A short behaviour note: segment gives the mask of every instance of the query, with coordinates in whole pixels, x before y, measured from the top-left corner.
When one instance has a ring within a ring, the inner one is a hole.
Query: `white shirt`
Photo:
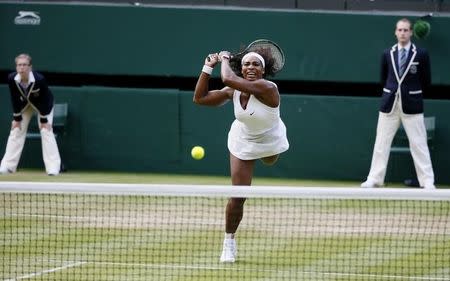
[[[32,71],[30,71],[29,74],[28,82],[26,83],[22,82],[21,80],[21,76],[18,72],[14,78],[14,80],[18,83],[23,87],[26,89],[30,84],[35,82],[35,78]]]
[[[233,95],[234,111],[236,119],[232,124],[228,136],[228,147],[230,152],[239,159],[246,160],[253,160],[275,155],[286,151],[289,147],[286,132],[286,128],[283,122],[280,118],[279,106],[273,108],[266,105],[259,101],[255,96],[251,95],[248,101],[246,109],[243,109],[240,100],[241,92],[236,90]]]

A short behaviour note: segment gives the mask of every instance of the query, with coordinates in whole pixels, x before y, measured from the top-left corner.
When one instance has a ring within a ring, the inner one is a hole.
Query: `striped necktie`
[[[399,76],[401,77],[403,74],[405,70],[406,66],[406,58],[407,60],[406,49],[404,48],[403,47],[400,51],[399,69]]]

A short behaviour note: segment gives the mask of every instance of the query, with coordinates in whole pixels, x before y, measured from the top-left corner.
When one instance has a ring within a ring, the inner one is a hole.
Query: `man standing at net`
[[[17,168],[22,152],[29,123],[34,113],[38,113],[38,120],[41,137],[43,158],[47,174],[50,175],[57,175],[60,173],[61,159],[52,127],[53,117],[54,98],[43,75],[32,70],[32,58],[27,54],[20,54],[15,58],[16,68],[16,72],[11,73],[8,77],[8,83],[10,91],[13,110],[13,119],[5,153],[0,165],[0,174],[6,174],[15,172]]]
[[[399,127],[403,124],[410,144],[410,148],[420,186],[426,189],[435,189],[434,176],[430,155],[427,143],[427,135],[424,122],[423,97],[431,85],[431,76],[429,56],[426,50],[418,47],[411,42],[412,30],[412,23],[404,17],[396,23],[395,35],[398,42],[394,46],[383,53],[381,63],[381,79],[383,87],[376,137],[370,171],[366,181],[361,184],[362,187],[369,188],[381,186],[384,182],[392,141]]]

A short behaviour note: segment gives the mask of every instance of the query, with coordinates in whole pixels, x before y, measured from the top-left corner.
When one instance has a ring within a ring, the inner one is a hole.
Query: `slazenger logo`
[[[15,17],[14,22],[17,25],[40,25],[41,19],[37,12],[31,11],[19,11],[17,16]]]

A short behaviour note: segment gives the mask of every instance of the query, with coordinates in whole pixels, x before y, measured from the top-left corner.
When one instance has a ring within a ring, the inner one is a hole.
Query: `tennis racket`
[[[280,71],[284,66],[285,62],[285,58],[284,53],[278,44],[270,40],[266,39],[257,39],[249,44],[245,49],[237,53],[232,53],[231,56],[230,61],[240,62],[240,61],[245,54],[249,52],[255,52],[260,53],[265,52],[269,54],[273,58],[274,62],[273,70],[276,72]]]

